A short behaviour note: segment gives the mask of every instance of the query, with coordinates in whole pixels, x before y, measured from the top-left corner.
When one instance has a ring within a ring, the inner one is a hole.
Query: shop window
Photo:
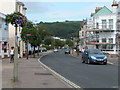
[[[7,42],[4,42],[4,53],[7,53]]]

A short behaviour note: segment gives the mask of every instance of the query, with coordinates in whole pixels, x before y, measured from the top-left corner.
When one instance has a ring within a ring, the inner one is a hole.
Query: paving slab
[[[68,85],[60,80],[43,67],[42,66],[38,61],[38,58],[29,58],[28,60],[25,58],[19,60],[19,64],[18,69],[19,67],[18,74],[19,75],[18,78],[19,81],[15,83],[14,88],[70,88]]]
[[[9,58],[5,59],[2,59],[2,88],[13,88],[13,63],[9,63]]]

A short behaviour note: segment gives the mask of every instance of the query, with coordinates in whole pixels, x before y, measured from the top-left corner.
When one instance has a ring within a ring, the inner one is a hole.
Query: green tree
[[[61,47],[60,48],[64,46],[65,44],[65,42],[58,39],[55,39],[55,47],[57,48]]]
[[[67,38],[66,43],[69,47],[73,47],[74,45],[75,44],[71,41],[73,40],[68,39]]]
[[[52,43],[54,40],[54,39],[50,37],[46,37],[44,41],[44,44],[47,45],[52,45]]]
[[[35,56],[35,47],[40,46],[42,40],[41,39],[40,33],[38,31],[33,25],[30,21],[28,25],[29,26],[27,26],[22,29],[21,36],[22,40],[26,42],[26,43],[29,42],[30,43],[33,48],[34,46],[34,58]],[[28,35],[29,35],[29,36],[28,37]]]
[[[51,35],[51,34],[43,25],[39,24],[38,23],[36,27],[39,32],[41,36],[41,39],[44,40],[46,36],[47,37]]]
[[[79,34],[78,34],[80,30],[81,24],[83,22],[79,21],[68,21],[64,22],[60,22],[46,23],[40,23],[38,24],[44,26],[47,30],[48,31],[52,33],[52,35],[62,38],[65,38],[70,39],[72,37],[78,37]]]

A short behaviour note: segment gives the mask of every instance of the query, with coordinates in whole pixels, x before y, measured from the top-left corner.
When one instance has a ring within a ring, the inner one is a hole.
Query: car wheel
[[[90,64],[90,60],[88,58],[87,63],[88,64]]]
[[[105,65],[108,63],[106,62],[102,63]]]
[[[83,60],[83,56],[81,59],[83,64],[84,63],[86,62]]]
[[[87,61],[83,61],[86,63],[87,65]]]

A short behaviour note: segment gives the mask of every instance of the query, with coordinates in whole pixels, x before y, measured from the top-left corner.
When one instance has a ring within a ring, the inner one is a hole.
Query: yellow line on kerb
[[[43,56],[42,57],[38,59],[39,63],[43,66],[50,71],[55,75],[70,85],[75,88],[80,90],[84,90],[82,88],[69,80],[64,77],[53,70],[41,62],[40,60]]]

